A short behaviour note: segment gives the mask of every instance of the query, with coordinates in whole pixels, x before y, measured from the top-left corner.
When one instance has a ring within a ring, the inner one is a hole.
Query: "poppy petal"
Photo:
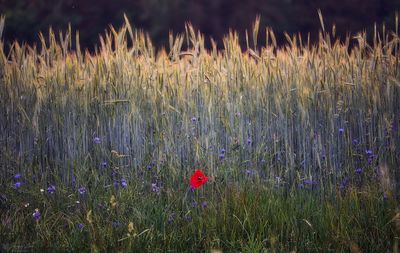
[[[192,175],[190,179],[190,183],[191,187],[196,188],[194,189],[198,188],[205,183],[208,179],[208,177],[204,175],[202,171],[199,169],[197,169]]]

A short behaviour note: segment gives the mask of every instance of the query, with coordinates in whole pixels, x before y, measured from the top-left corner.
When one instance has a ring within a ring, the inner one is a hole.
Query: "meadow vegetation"
[[[169,49],[155,50],[148,35],[131,26],[128,20],[118,31],[112,27],[101,37],[96,52],[90,53],[79,47],[79,33],[73,34],[71,30],[58,34],[50,30],[48,36],[40,35],[41,44],[32,46],[15,42],[11,45],[0,44],[0,251],[81,252],[351,252],[398,252],[400,227],[397,190],[400,177],[400,79],[398,23],[397,18],[393,29],[379,28],[369,37],[364,33],[340,39],[335,36],[335,28],[328,32],[321,17],[321,30],[318,43],[314,44],[299,35],[287,35],[287,44],[278,47],[273,31],[265,27],[266,45],[257,45],[257,39],[260,33],[259,18],[254,22],[253,30],[245,34],[247,48],[240,48],[238,34],[232,31],[225,37],[221,51],[213,41],[211,48],[205,48],[203,35],[187,24],[185,34],[169,35]],[[199,189],[189,188],[189,177],[199,167],[211,179]],[[0,39],[4,24],[3,18],[0,24]]]

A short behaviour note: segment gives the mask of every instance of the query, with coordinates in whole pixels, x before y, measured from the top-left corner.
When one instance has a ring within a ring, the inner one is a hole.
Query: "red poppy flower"
[[[208,179],[208,177],[204,175],[202,171],[199,169],[197,169],[192,175],[190,179],[190,183],[191,187],[195,189],[198,188],[205,183]]]

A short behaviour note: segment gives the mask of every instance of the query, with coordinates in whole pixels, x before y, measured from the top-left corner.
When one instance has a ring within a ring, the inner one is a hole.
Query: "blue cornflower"
[[[54,185],[49,185],[47,189],[48,193],[53,194],[54,194],[56,189]]]
[[[76,226],[79,231],[82,231],[84,229],[85,225],[81,223],[78,223],[80,224],[76,224],[78,225]]]
[[[121,186],[122,188],[126,188],[127,186],[127,182],[123,177],[121,180]]]
[[[252,141],[251,138],[248,138],[247,141],[247,145],[251,145]]]
[[[159,193],[160,188],[158,187],[156,183],[152,183],[152,192]]]
[[[40,214],[39,209],[35,209],[34,213],[32,214],[34,219],[37,220],[40,218]]]
[[[100,144],[101,143],[101,139],[98,137],[94,137],[93,140],[94,144]]]
[[[306,179],[302,182],[306,185],[308,185],[312,186],[317,184],[317,182],[309,179]]]
[[[79,188],[78,191],[80,195],[84,195],[86,192],[86,188],[83,186]]]
[[[246,175],[250,176],[255,174],[255,171],[251,169],[246,169],[245,172]]]
[[[20,188],[21,186],[21,182],[17,181],[19,182],[15,182],[14,187],[16,189]]]
[[[108,162],[105,161],[101,162],[100,166],[101,164],[101,168],[103,168],[103,169],[107,167],[107,163]]]
[[[339,187],[341,191],[347,190],[345,189],[347,188],[349,184],[349,180],[346,176],[346,178],[344,178],[340,185],[340,187]]]
[[[168,221],[167,219],[168,224],[172,224],[174,222],[176,214],[173,212],[170,216],[169,214]]]

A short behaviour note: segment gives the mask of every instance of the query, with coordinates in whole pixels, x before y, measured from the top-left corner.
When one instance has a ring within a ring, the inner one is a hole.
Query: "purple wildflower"
[[[312,186],[317,184],[317,182],[309,179],[307,179],[303,181],[305,185],[309,185]]]
[[[193,122],[191,123],[196,123],[197,122],[197,118],[196,117],[192,117],[191,121]]]
[[[339,187],[341,191],[342,191],[346,190],[349,184],[349,180],[346,176],[346,178],[344,178],[340,185],[340,187]]]
[[[105,161],[101,162],[100,166],[101,164],[101,168],[103,168],[103,169],[107,167],[107,163],[108,162]]]
[[[80,224],[76,224],[78,225],[76,226],[79,231],[82,231],[84,229],[85,225],[81,223],[78,223]]]
[[[202,205],[203,208],[207,207],[208,203],[207,201],[203,201],[201,205]]]
[[[152,183],[152,192],[159,193],[160,188],[158,187],[156,183]]]
[[[359,175],[363,173],[363,169],[361,168],[357,168],[355,171],[356,174],[360,174]]]
[[[185,215],[185,220],[189,222],[193,221],[192,220],[192,216],[190,215]]]
[[[122,188],[126,188],[128,184],[127,185],[127,181],[123,178],[121,180],[121,186]]]
[[[225,158],[225,154],[221,154],[223,153],[219,154],[219,159],[222,160]]]
[[[226,151],[223,147],[220,151],[220,154],[225,154]]]
[[[174,222],[176,214],[175,216],[175,213],[171,213],[173,214],[169,215],[168,220],[167,219],[168,224],[172,224]]]
[[[251,169],[246,169],[245,172],[246,175],[249,176],[256,174],[255,173],[255,171]]]
[[[373,155],[373,151],[371,150],[366,150],[366,154],[370,157],[374,156]]]
[[[101,139],[98,137],[94,137],[93,140],[94,144],[100,144],[101,143]]]
[[[343,134],[344,132],[344,128],[339,128],[338,132],[339,130],[339,134]]]
[[[358,139],[354,138],[352,141],[353,146],[354,145],[358,145],[359,143]]]
[[[15,182],[14,187],[15,189],[19,189],[21,186],[21,182],[17,181],[19,182]]]
[[[16,179],[16,180],[21,178],[21,174],[19,173],[18,173],[14,175],[14,179]]]
[[[37,220],[40,218],[40,214],[39,209],[35,209],[34,213],[32,214],[34,219]]]
[[[83,186],[79,188],[78,191],[80,195],[84,195],[86,192],[86,188]]]
[[[197,207],[198,206],[198,202],[194,200],[193,202],[192,200],[192,207]]]
[[[48,193],[53,194],[54,194],[56,189],[54,185],[49,185],[47,189]]]
[[[247,141],[247,145],[251,145],[252,143],[252,142],[251,138],[248,138]]]

